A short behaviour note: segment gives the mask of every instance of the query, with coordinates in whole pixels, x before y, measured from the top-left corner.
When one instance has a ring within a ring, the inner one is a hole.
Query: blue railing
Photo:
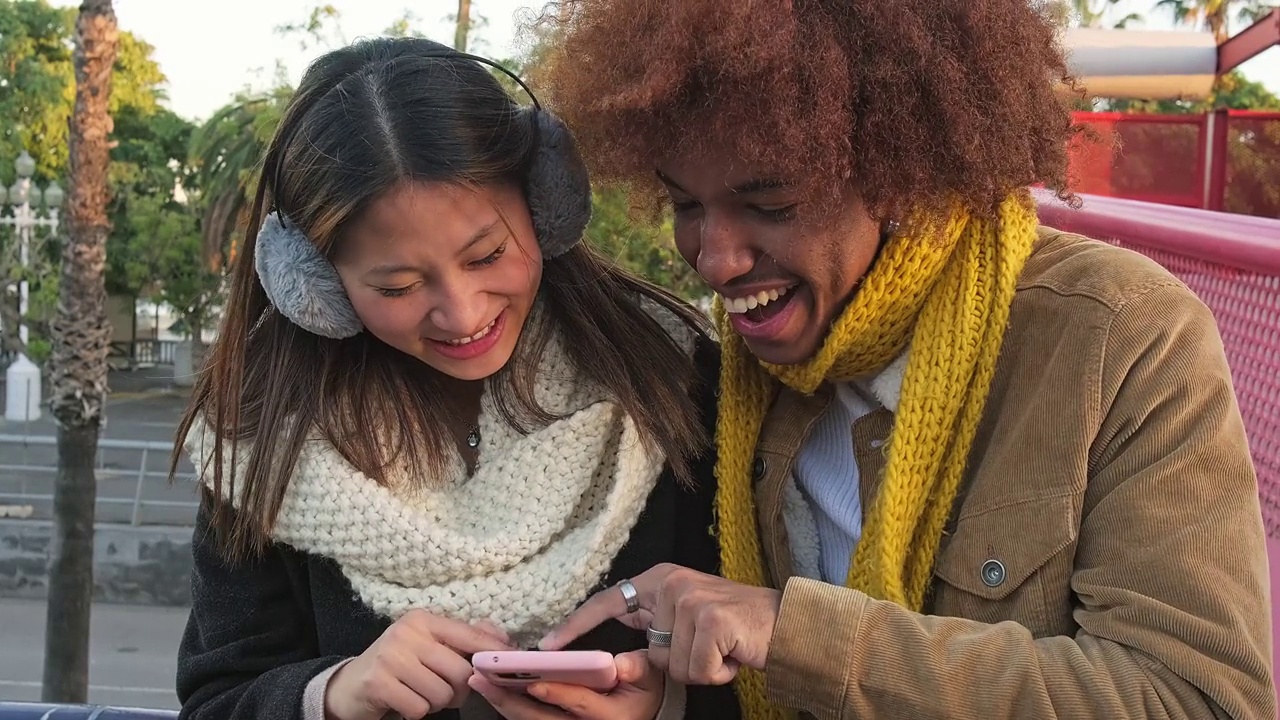
[[[99,705],[69,705],[0,701],[0,720],[175,720],[178,716],[178,711],[103,706]]]

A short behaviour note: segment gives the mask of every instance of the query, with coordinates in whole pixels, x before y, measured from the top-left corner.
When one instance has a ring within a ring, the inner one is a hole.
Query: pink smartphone
[[[473,654],[472,663],[475,670],[495,685],[508,688],[523,688],[533,683],[543,681],[582,686],[600,692],[612,690],[617,684],[616,667],[612,654],[602,651],[492,651]]]

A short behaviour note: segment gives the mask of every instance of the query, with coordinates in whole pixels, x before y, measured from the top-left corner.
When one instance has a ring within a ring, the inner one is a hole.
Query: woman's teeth
[[[720,295],[727,312],[733,314],[741,314],[758,307],[762,307],[788,294],[795,286],[760,292],[744,297],[730,298]]]
[[[480,331],[469,337],[445,341],[449,344],[455,346],[462,346],[483,338],[491,331],[496,323],[496,319]]]

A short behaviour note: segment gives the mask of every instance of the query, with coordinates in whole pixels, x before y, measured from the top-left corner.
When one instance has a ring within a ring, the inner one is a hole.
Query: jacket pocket
[[[1023,625],[1038,637],[1071,632],[1071,578],[1075,543],[1078,535],[1075,495],[1062,495],[1015,502],[961,516],[949,540],[936,560],[931,614],[966,618],[988,623],[1013,621]]]

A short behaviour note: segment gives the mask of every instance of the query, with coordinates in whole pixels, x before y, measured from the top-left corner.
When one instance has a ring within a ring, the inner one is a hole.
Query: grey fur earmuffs
[[[320,336],[336,339],[350,338],[364,329],[352,306],[334,266],[298,227],[276,211],[267,216],[256,239],[255,270],[270,302],[282,315],[301,328]],[[544,258],[551,258],[563,254],[580,242],[592,212],[591,190],[587,171],[568,128],[557,117],[540,107],[534,98],[533,116],[536,123],[537,144],[524,187],[535,234]],[[520,78],[488,59],[449,50],[438,55],[471,59],[501,69],[529,92]]]

